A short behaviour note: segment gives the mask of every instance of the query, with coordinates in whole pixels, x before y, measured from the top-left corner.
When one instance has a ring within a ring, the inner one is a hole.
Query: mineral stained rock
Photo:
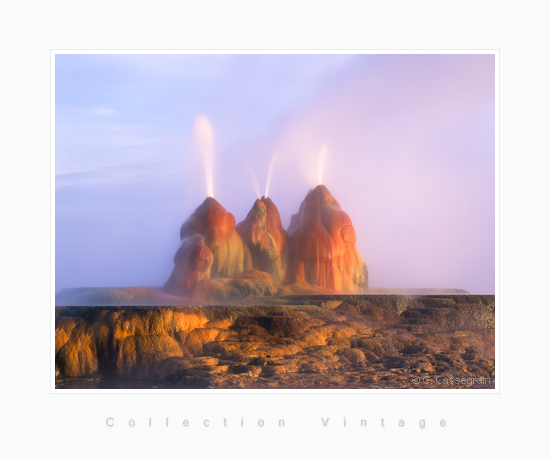
[[[221,301],[226,302],[233,300],[244,298],[251,298],[273,296],[278,293],[280,289],[280,285],[267,273],[256,270],[249,270],[235,275],[229,278],[205,279],[198,282],[191,288],[190,295],[192,299],[196,301],[217,302]]]
[[[236,226],[236,230],[250,252],[252,267],[256,270],[268,273],[280,284],[284,283],[286,274],[288,258],[288,234],[282,226],[279,211],[270,198],[263,197],[256,200],[252,208],[245,219]]]
[[[225,210],[214,198],[208,197],[182,225],[180,235],[182,243],[174,258],[175,266],[170,277],[163,288],[172,295],[186,296],[190,294],[194,285],[199,282],[208,279],[227,277],[243,272],[245,268],[245,248],[240,237],[235,230],[235,220],[233,215]]]
[[[303,281],[331,292],[344,293],[361,293],[368,285],[368,273],[365,263],[355,248],[356,234],[350,218],[341,208],[339,204],[326,187],[319,185],[309,192],[299,208],[299,212],[292,216],[288,232],[290,239],[290,247],[288,269],[286,283],[293,283]]]
[[[214,198],[208,197],[183,224],[180,233],[182,243],[174,258],[175,267],[164,287],[165,292],[199,301],[226,301],[246,297],[303,294],[344,293],[363,293],[368,283],[367,267],[355,247],[356,235],[351,220],[325,186],[319,185],[308,193],[301,205],[298,213],[292,217],[288,233],[282,227],[279,211],[271,199],[264,197],[256,201],[245,219],[236,226],[234,216],[225,210]]]
[[[473,388],[494,388],[495,358],[495,296],[459,296],[334,295],[330,301],[324,296],[304,296],[300,304],[231,306],[226,305],[157,307],[56,307],[55,340],[56,388],[71,388],[73,378],[118,379],[126,386],[130,380],[150,380],[150,385],[171,384],[177,388],[265,388],[270,389],[311,388],[436,388],[440,389]],[[444,385],[442,379],[452,378],[456,384]]]

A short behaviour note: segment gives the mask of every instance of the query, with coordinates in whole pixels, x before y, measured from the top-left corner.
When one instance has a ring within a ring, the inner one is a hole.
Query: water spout
[[[276,158],[277,155],[274,153],[271,159],[271,160],[268,171],[266,183],[265,197],[267,198],[268,196],[271,179],[273,171]]]
[[[324,169],[328,152],[328,148],[324,142],[321,147],[321,149],[318,166],[318,185],[322,185],[323,183],[323,177]]]
[[[207,196],[214,197],[213,184],[213,166],[215,149],[213,129],[208,119],[203,115],[198,115],[195,119],[192,130],[191,143],[191,147],[193,154],[202,157],[205,171],[206,186]]]
[[[253,183],[254,188],[258,199],[261,199],[261,195],[259,183],[256,176],[254,172],[250,166],[248,166],[248,170]]]

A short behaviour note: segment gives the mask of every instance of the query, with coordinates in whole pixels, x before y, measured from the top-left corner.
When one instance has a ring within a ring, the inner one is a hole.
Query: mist
[[[127,286],[162,286],[172,270],[181,224],[210,193],[241,222],[260,193],[268,195],[278,207],[285,229],[310,188],[323,182],[352,219],[357,235],[357,248],[369,269],[369,287],[424,288],[459,288],[477,294],[495,294],[495,74],[493,55],[172,55],[94,56],[62,55],[56,57],[56,238],[56,290],[73,287]]]

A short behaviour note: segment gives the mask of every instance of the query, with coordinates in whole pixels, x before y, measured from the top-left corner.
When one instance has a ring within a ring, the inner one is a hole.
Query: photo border
[[[430,394],[500,394],[500,212],[500,164],[499,160],[500,154],[500,49],[405,49],[373,50],[361,48],[361,49],[190,49],[167,49],[163,50],[127,49],[50,49],[50,189],[51,227],[50,256],[51,260],[50,289],[50,394],[196,394],[236,394],[240,395],[261,394],[405,394],[425,395]],[[55,389],[55,382],[55,56],[63,54],[329,54],[489,54],[495,56],[495,295],[495,389],[489,389],[318,389],[153,389],[149,390],[139,389]]]

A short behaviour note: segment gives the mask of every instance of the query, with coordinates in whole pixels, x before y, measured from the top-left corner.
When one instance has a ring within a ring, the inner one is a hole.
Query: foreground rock
[[[380,296],[344,296],[295,298],[297,305],[250,306],[120,307],[57,307],[55,341],[57,388],[69,388],[73,378],[144,380],[181,388],[436,388],[445,389],[468,388],[494,388],[495,351],[494,330],[494,296]]]

